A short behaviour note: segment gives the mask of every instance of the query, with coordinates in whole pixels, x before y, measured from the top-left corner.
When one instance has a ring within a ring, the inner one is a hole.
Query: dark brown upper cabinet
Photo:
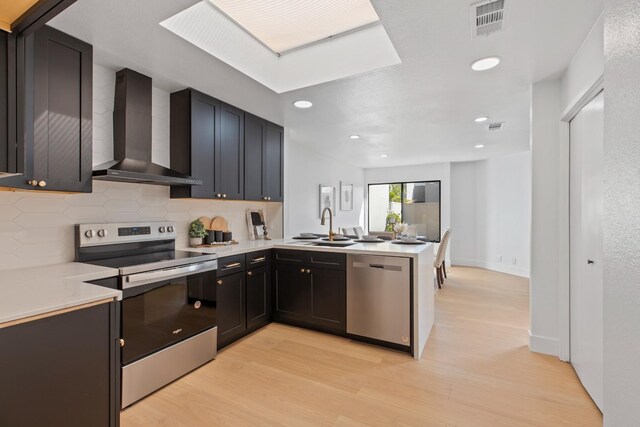
[[[250,114],[246,112],[245,117],[245,200],[274,201],[283,201],[284,195],[283,155],[284,151],[284,131],[282,127]]]
[[[220,178],[220,169],[215,166],[219,164],[220,156],[221,114],[222,103],[216,99],[192,89],[187,89],[170,94],[170,160],[172,169],[203,181],[202,186],[180,186],[171,188],[171,198],[222,198]]]
[[[244,185],[245,127],[244,123],[245,117],[244,111],[227,104],[223,103],[221,109],[221,127],[219,164],[215,166],[220,172],[220,190],[223,194],[223,198],[239,200],[244,199]]]
[[[171,146],[171,167],[176,170],[202,180],[203,186],[183,187],[172,187],[171,198],[198,198],[243,200],[244,196],[244,112],[234,107],[193,89],[186,89],[171,94],[170,130]]]
[[[9,172],[9,120],[8,116],[9,112],[9,74],[8,70],[9,50],[9,34],[0,30],[0,173],[4,173]]]
[[[92,192],[92,71],[93,67],[92,46],[50,27],[44,27],[36,32],[34,36],[33,109],[33,170],[30,178],[32,185],[36,180],[38,188],[60,191],[81,192]]]
[[[15,94],[15,116],[8,112],[9,122],[7,142],[7,149],[2,144],[2,153],[7,153],[7,164],[9,172],[21,172],[20,176],[0,177],[0,186],[28,189],[70,192],[92,192],[92,46],[57,30],[46,26],[26,37],[17,37],[15,44],[17,63]],[[14,116],[16,125],[12,130]],[[12,93],[8,102],[13,102]]]

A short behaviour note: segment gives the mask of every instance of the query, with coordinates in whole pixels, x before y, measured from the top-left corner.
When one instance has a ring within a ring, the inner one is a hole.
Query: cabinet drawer
[[[276,250],[274,253],[274,259],[277,264],[290,265],[306,265],[308,260],[308,253],[303,251],[291,250]]]
[[[309,261],[308,265],[312,267],[329,269],[338,270],[346,270],[346,255],[341,253],[315,252],[308,252]]]
[[[245,254],[231,256],[218,259],[218,265],[217,276],[222,277],[239,272],[243,272],[245,269]]]
[[[246,268],[251,269],[264,266],[270,263],[270,250],[262,251],[248,253],[246,255]]]

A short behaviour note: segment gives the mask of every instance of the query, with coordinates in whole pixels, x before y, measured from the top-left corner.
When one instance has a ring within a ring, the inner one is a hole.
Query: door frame
[[[570,336],[570,206],[570,123],[580,111],[605,89],[604,74],[601,74],[588,89],[583,92],[563,113],[560,122],[560,136],[559,140],[560,146],[560,186],[559,190],[560,206],[559,218],[560,222],[559,230],[563,230],[559,236],[559,269],[558,273],[559,295],[559,336],[558,357],[563,361],[567,362],[571,361]]]

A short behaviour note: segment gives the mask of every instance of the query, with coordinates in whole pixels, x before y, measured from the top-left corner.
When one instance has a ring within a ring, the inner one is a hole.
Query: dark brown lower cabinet
[[[342,333],[346,333],[346,276],[344,271],[315,268],[311,270],[311,310],[310,315],[312,324],[323,328],[327,328]]]
[[[247,271],[246,286],[246,307],[247,329],[251,331],[258,329],[271,321],[271,276],[269,267],[265,266]]]
[[[284,263],[277,263],[274,268],[274,282],[273,286],[274,304],[274,320],[279,322],[316,329],[341,335],[346,333],[346,274],[344,270],[338,269],[323,268],[310,265],[313,259],[313,252],[300,254],[302,259],[307,260],[304,265],[297,266],[289,264],[290,254],[283,258],[276,253],[275,260],[282,259]],[[331,254],[337,261],[338,268],[343,268],[344,262],[338,257],[345,257],[341,254]]]
[[[245,272],[241,272],[219,278],[217,282],[217,316],[218,338],[218,349],[222,348],[246,334],[247,325],[245,291]]]
[[[100,426],[111,427],[119,425],[119,391],[118,378],[120,362],[120,348],[118,339],[116,303],[107,303],[1,329],[0,330],[0,419],[0,426],[34,426],[45,425],[49,427],[90,426]]]

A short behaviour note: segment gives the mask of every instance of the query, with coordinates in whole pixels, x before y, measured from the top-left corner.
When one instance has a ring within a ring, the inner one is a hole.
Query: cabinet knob
[[[119,341],[120,347],[124,347],[125,345],[125,340],[123,339],[119,339]]]
[[[267,200],[270,201],[271,199],[271,197],[267,197]]]
[[[303,267],[300,271],[301,273],[305,273],[305,269]]]
[[[218,285],[222,285],[223,283],[223,281],[222,280],[218,280],[217,283]]]
[[[309,270],[308,268],[306,271],[307,274],[310,274],[311,272],[310,268]]]
[[[248,271],[250,272],[247,272],[248,277],[249,276],[253,276],[253,272],[252,271]]]
[[[215,195],[217,196],[215,197],[220,198],[221,196],[221,194],[219,193]]]
[[[47,183],[44,181],[39,181],[38,184],[39,187],[46,187]]]
[[[227,195],[225,194],[222,195],[223,198],[227,198]]]
[[[33,187],[37,187],[38,185],[38,181],[36,180],[30,180],[26,182],[28,183],[26,184],[33,186]]]

